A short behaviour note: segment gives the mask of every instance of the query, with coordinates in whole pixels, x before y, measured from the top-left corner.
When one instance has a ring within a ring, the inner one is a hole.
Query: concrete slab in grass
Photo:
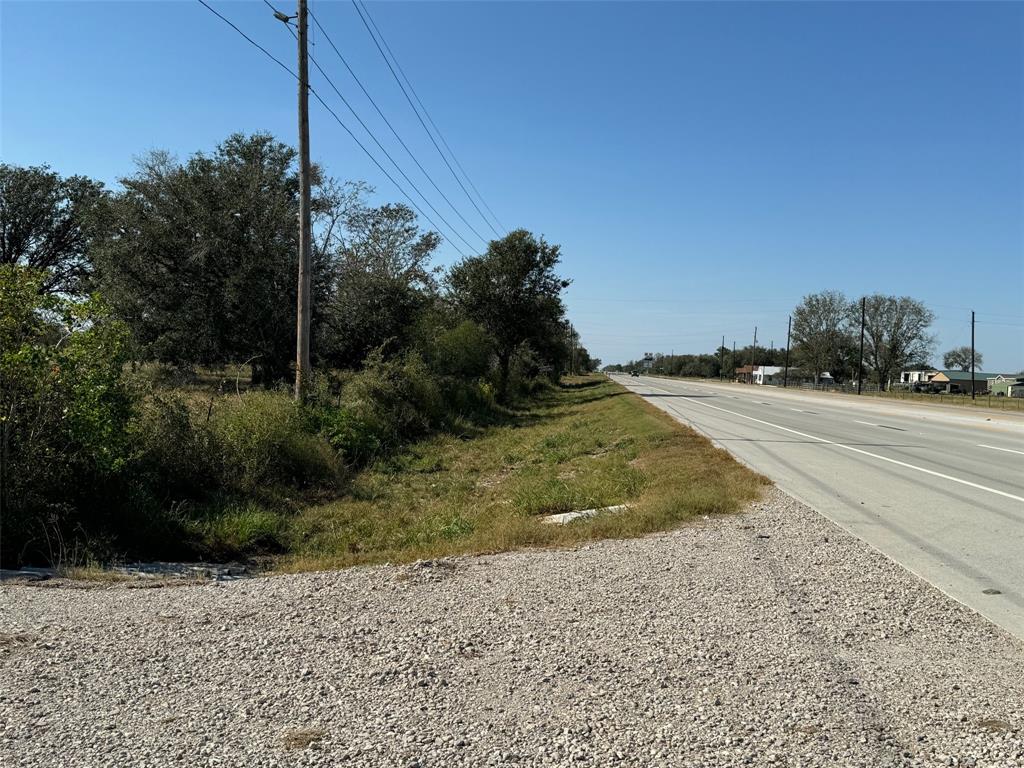
[[[566,524],[577,519],[593,517],[599,514],[622,512],[629,509],[628,505],[622,504],[601,508],[597,508],[571,512],[551,515],[544,517],[542,521],[547,524]]]

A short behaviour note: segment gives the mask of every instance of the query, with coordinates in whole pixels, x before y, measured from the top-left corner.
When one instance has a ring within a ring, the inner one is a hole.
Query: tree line
[[[180,541],[212,514],[270,486],[296,490],[335,485],[350,468],[395,450],[403,442],[463,419],[485,419],[571,368],[585,372],[595,365],[568,322],[561,294],[570,282],[559,274],[560,247],[524,229],[514,230],[445,270],[432,263],[442,238],[419,225],[414,211],[400,203],[370,205],[367,184],[335,180],[319,167],[313,168],[313,387],[306,407],[289,402],[285,385],[294,370],[299,185],[295,149],[266,134],[234,134],[209,152],[197,152],[183,161],[162,150],[143,156],[115,190],[84,176],[63,176],[47,167],[0,166],[0,559],[15,562],[50,559],[71,540],[108,553],[117,549],[151,552],[167,541]],[[217,370],[223,396],[205,400],[146,381],[144,373],[154,370],[186,383]],[[186,547],[183,554],[217,556]]]
[[[924,303],[911,297],[876,294],[853,300],[836,289],[805,295],[793,311],[789,363],[793,378],[804,377],[818,384],[826,372],[836,381],[855,381],[861,369],[861,331],[863,326],[863,374],[866,380],[884,389],[905,369],[930,369],[937,341],[930,329],[936,316]],[[655,368],[672,375],[705,377],[732,376],[735,368],[748,365],[786,366],[786,348],[772,350],[748,345],[734,353],[731,349],[720,348],[713,354],[655,356]],[[967,370],[971,367],[971,347],[957,347],[947,352],[943,359],[945,367]],[[609,366],[609,370],[629,370],[642,367],[642,361],[634,360],[621,365]],[[979,369],[983,356],[976,352],[973,360]]]
[[[64,178],[47,168],[0,165],[0,264],[40,271],[43,292],[72,296],[101,295],[114,316],[129,327],[137,358],[185,368],[251,361],[254,382],[272,385],[288,377],[294,356],[298,188],[295,149],[265,134],[235,134],[208,153],[198,152],[182,163],[165,151],[153,151],[136,162],[135,172],[121,179],[118,192],[80,175]],[[420,229],[415,212],[403,204],[366,205],[371,189],[363,183],[339,182],[313,167],[314,361],[319,368],[358,368],[371,350],[383,347],[387,355],[409,348],[424,323],[454,326],[466,319],[476,324],[492,346],[503,391],[514,357],[528,355],[540,366],[563,369],[571,351],[561,292],[569,283],[556,275],[560,248],[521,229],[491,243],[484,254],[467,258],[446,272],[430,264],[442,239],[437,233]]]

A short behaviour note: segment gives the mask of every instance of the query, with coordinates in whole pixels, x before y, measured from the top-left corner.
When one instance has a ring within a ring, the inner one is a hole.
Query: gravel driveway
[[[145,589],[0,586],[0,766],[454,766],[523,765],[736,766],[1024,765],[1024,645],[869,549],[802,505],[774,489],[749,512],[638,540],[600,542],[571,551],[530,551],[425,564]]]

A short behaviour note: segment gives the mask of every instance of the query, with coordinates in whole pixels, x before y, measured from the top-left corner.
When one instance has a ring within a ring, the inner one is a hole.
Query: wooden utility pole
[[[865,320],[866,314],[866,297],[862,297],[861,308],[860,348],[859,355],[858,379],[857,386],[857,394],[860,395],[862,391],[863,369],[864,347]]]
[[[754,329],[753,342],[750,358],[750,365],[751,369],[749,383],[754,384],[754,364],[756,352],[757,336],[757,329],[756,325]]]
[[[725,347],[724,343],[725,337],[723,334],[720,350],[720,381],[724,381],[724,373],[725,351]]]
[[[972,376],[971,381],[972,386],[971,387],[972,400],[974,400],[976,396],[975,365],[975,312],[972,310],[971,325],[971,372]]]
[[[294,397],[300,402],[304,401],[311,373],[310,351],[311,295],[311,216],[310,201],[311,195],[308,102],[308,17],[307,0],[298,0],[297,15],[298,39],[298,83],[299,173],[300,187],[299,210],[299,250],[297,306],[296,363]]]
[[[576,335],[574,326],[570,323],[571,356],[571,371],[572,375],[577,375],[576,354]]]
[[[786,351],[785,360],[784,377],[783,384],[784,388],[788,388],[788,372],[790,361],[791,331],[791,327],[792,319],[790,314],[788,321]]]

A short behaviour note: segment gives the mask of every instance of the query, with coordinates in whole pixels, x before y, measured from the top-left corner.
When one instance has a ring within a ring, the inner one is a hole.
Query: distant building
[[[986,377],[987,389],[989,393],[996,396],[1019,397],[1024,397],[1024,375],[995,374]]]
[[[900,377],[900,383],[910,385],[928,383],[938,371],[931,369],[924,370],[902,371]]]
[[[774,385],[782,383],[784,368],[776,366],[756,366],[746,365],[735,369],[735,380],[744,383],[750,383],[758,385]]]
[[[972,375],[971,371],[949,370],[936,371],[928,382],[933,391],[940,391],[952,394],[969,394],[972,390]],[[983,374],[974,373],[975,393],[980,394],[987,391],[987,379]]]
[[[760,385],[771,385],[781,383],[783,368],[778,366],[756,366],[753,372],[753,383]]]

